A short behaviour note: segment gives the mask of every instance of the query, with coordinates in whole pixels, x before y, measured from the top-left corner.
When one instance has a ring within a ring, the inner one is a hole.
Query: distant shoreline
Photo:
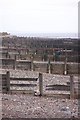
[[[78,38],[78,33],[25,33],[21,32],[23,33],[19,32],[8,32],[11,34],[6,35],[2,36],[4,35],[0,35],[0,37],[9,37],[10,35],[10,37],[14,36],[19,37],[31,37],[44,38],[46,39],[47,38],[59,39],[59,38],[63,39],[61,38],[65,39],[65,38],[69,39],[67,38],[76,39]]]
[[[66,33],[68,34],[63,33],[57,34],[59,33],[12,33],[15,35],[19,37],[34,37],[47,38],[78,38],[78,34],[75,33],[71,34]]]

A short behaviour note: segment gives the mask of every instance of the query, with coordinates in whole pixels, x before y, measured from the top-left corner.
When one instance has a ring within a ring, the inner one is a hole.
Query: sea
[[[15,35],[19,37],[36,37],[49,38],[78,38],[78,33],[30,33],[26,32],[28,33],[23,32],[25,33],[21,32],[14,32],[10,34]]]

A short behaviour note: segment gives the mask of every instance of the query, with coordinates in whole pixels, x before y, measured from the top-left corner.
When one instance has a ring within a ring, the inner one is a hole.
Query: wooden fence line
[[[28,77],[24,78],[16,78],[18,77],[14,78],[10,76],[10,72],[8,71],[7,71],[6,75],[7,85],[6,83],[7,89],[6,90],[8,94],[10,91],[10,80],[14,80],[13,81],[17,80],[18,82],[18,80],[21,81],[19,80],[23,81],[21,80],[26,81],[37,81],[39,78],[39,95],[41,96],[45,95],[43,93],[43,74],[41,73],[39,73],[39,77],[33,78],[26,78]],[[70,99],[74,99],[75,97],[75,90],[74,83],[74,79],[73,75],[70,75]],[[61,85],[60,87],[62,87]],[[2,79],[2,81],[3,81],[3,80]],[[17,84],[16,83],[16,85],[17,85]],[[3,84],[3,86],[4,86],[4,85]],[[6,88],[6,87],[5,86],[5,88]],[[26,89],[26,91],[27,91],[27,90]],[[34,90],[34,92],[35,92],[35,91]]]
[[[76,69],[74,64],[74,66],[71,65],[73,64],[69,65],[69,62],[68,64],[66,59],[65,62],[61,63],[60,62],[59,68],[58,67],[57,65],[56,71],[54,71],[55,67],[53,66],[56,64],[56,65],[59,64],[59,63],[54,62],[56,63],[49,61],[51,60],[49,59],[46,64],[48,66],[43,68],[45,69],[44,72],[49,73],[57,74],[55,73],[60,74],[66,75],[71,74],[78,74],[78,70],[76,66]],[[31,59],[29,65],[26,60],[25,63],[25,64],[20,63],[22,64],[19,63],[20,62],[24,61],[22,60],[18,61],[20,60],[17,61],[16,59],[16,55],[15,54],[15,59],[8,58],[6,59],[4,58],[0,60],[4,61],[2,62],[2,66],[3,68],[6,67],[7,69],[7,65],[9,69],[9,65],[8,65],[10,61],[10,66],[11,64],[10,68],[14,69],[14,70],[18,68],[19,70],[18,65],[19,64],[20,70],[21,69],[20,65],[21,67],[22,65],[22,69],[26,70],[27,69],[27,70],[36,71],[36,65],[38,64],[35,64],[37,63],[32,60],[34,59]],[[44,66],[44,62],[42,60],[40,64],[43,64]],[[38,67],[37,65],[38,68],[40,67],[40,68],[40,70],[42,69],[41,68],[39,65]],[[75,69],[74,71],[72,68],[75,68]],[[61,67],[61,70],[58,70],[60,69]],[[27,65],[27,68],[25,68],[26,67]],[[24,65],[24,68],[23,67]],[[41,72],[43,71],[40,71]]]
[[[39,73],[39,77],[34,78],[36,77],[33,78],[29,78],[25,77],[27,78],[22,78],[12,77],[10,76],[10,72],[8,70],[6,73],[6,77],[4,79],[5,79],[7,80],[4,80],[8,82],[4,85],[2,86],[6,86],[6,92],[9,93],[10,91],[10,87],[11,83],[10,85],[10,80],[17,81],[37,81],[39,78],[39,93],[41,97],[42,95],[42,73]],[[3,79],[2,80],[3,83]],[[14,84],[13,83],[13,85],[14,85]],[[16,85],[17,85],[17,84],[16,83]],[[19,85],[19,84],[18,83],[18,85]],[[34,92],[35,92],[35,91],[34,90]]]

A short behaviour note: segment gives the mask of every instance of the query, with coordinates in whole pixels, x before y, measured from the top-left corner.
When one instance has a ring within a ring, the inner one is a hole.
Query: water
[[[76,33],[22,33],[18,32],[14,32],[10,34],[16,35],[20,37],[36,37],[49,38],[78,38],[78,34]]]

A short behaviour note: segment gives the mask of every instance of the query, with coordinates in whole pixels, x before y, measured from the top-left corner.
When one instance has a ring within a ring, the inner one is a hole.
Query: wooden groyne
[[[23,77],[25,78],[21,77],[11,77],[9,70],[8,72],[7,70],[6,74],[0,74],[1,77],[2,75],[2,92],[5,93],[9,93],[7,94],[12,93],[16,93],[17,91],[21,93],[29,93],[27,94],[31,93],[35,95],[43,96],[48,94],[45,94],[46,91],[48,91],[49,96],[52,92],[53,96],[55,93],[54,91],[68,91],[69,93],[70,99],[78,98],[79,94],[78,88],[79,84],[79,83],[77,80],[75,83],[74,78],[74,76],[72,75],[70,75],[69,80],[69,82],[67,82],[65,81],[66,84],[60,83],[62,84],[57,83],[53,84],[50,84],[49,80],[47,85],[47,83],[46,83],[44,88],[44,85],[43,75],[42,73],[38,73],[40,74],[36,77]],[[23,89],[17,89],[17,87],[21,87]],[[11,87],[14,87],[14,89],[11,89]],[[26,89],[23,88],[25,87]],[[17,80],[17,84],[16,82]],[[24,80],[24,84],[23,82]],[[43,90],[44,89],[46,90]]]

